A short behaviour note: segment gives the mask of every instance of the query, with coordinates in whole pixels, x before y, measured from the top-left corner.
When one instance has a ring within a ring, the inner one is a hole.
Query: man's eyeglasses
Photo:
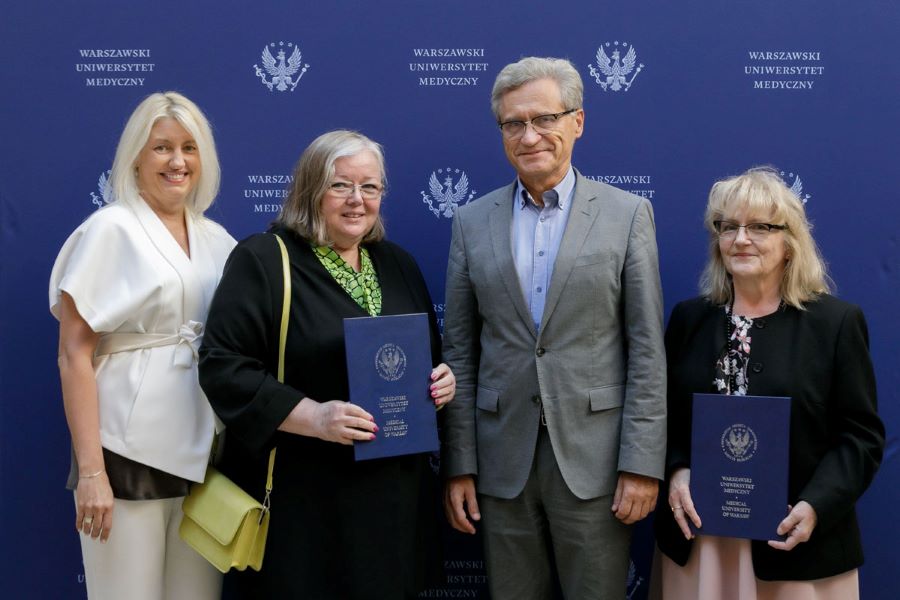
[[[559,127],[559,119],[564,116],[575,112],[580,109],[574,108],[562,112],[549,114],[540,115],[526,121],[518,120],[510,120],[498,124],[505,139],[515,140],[523,136],[529,123],[537,134],[545,134],[555,130]]]
[[[788,230],[788,225],[779,225],[767,223],[749,223],[743,225],[729,221],[723,220],[715,220],[713,224],[719,238],[728,240],[736,238],[739,229],[744,228],[746,235],[753,240],[759,240],[764,239],[773,231]]]
[[[374,183],[355,184],[348,182],[336,181],[330,184],[329,189],[330,193],[338,197],[345,198],[351,197],[356,189],[358,189],[362,198],[369,200],[380,198],[384,191],[382,186]]]

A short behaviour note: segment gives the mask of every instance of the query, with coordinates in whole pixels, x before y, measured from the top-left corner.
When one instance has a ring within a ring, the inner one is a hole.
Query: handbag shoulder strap
[[[288,330],[291,295],[291,282],[289,258],[286,247],[280,236],[274,234],[279,247],[282,261],[283,289],[283,299],[279,335],[277,379],[280,383],[284,383],[284,371],[286,342]],[[269,455],[266,485],[266,492],[263,504],[264,510],[268,510],[270,506],[270,495],[273,488],[273,475],[276,452],[277,448],[272,448]]]
[[[283,295],[279,342],[278,363],[277,378],[280,383],[284,383],[284,368],[286,343],[289,321],[289,315],[291,296],[291,282],[289,258],[286,247],[280,236],[274,234],[280,249],[282,262],[283,288]]]

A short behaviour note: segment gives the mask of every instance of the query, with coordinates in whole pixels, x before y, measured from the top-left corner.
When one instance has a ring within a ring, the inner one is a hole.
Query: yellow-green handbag
[[[180,537],[219,570],[224,573],[233,568],[244,570],[248,567],[258,571],[262,565],[270,517],[270,496],[273,485],[273,473],[276,449],[272,448],[269,455],[265,500],[260,503],[212,466],[209,466],[203,483],[193,485],[182,505],[184,516],[179,528]],[[281,251],[284,283],[284,291],[279,340],[278,381],[283,383],[284,373],[284,360],[291,292],[291,282],[287,250],[281,238],[275,235]]]

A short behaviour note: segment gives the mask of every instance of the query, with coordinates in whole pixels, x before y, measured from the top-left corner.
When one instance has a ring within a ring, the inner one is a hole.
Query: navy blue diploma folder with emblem
[[[690,487],[692,499],[703,526],[698,530],[691,524],[691,528],[696,534],[763,540],[785,539],[775,533],[779,524],[787,514],[787,492],[789,449],[790,397],[720,395],[694,393],[693,406]]]
[[[434,404],[430,395],[430,375],[432,370],[430,338],[427,314],[412,314],[344,319],[344,328],[350,397],[350,401],[368,411],[374,418],[379,429],[374,440],[354,443],[355,460],[363,460],[416,453],[436,451],[439,445]]]

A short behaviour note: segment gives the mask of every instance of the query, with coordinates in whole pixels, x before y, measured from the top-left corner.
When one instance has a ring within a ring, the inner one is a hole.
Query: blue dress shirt
[[[575,171],[570,167],[568,172],[558,185],[543,194],[543,207],[537,206],[520,180],[516,187],[511,234],[513,257],[521,289],[528,305],[537,331],[539,330],[555,261],[568,219],[575,185]]]

